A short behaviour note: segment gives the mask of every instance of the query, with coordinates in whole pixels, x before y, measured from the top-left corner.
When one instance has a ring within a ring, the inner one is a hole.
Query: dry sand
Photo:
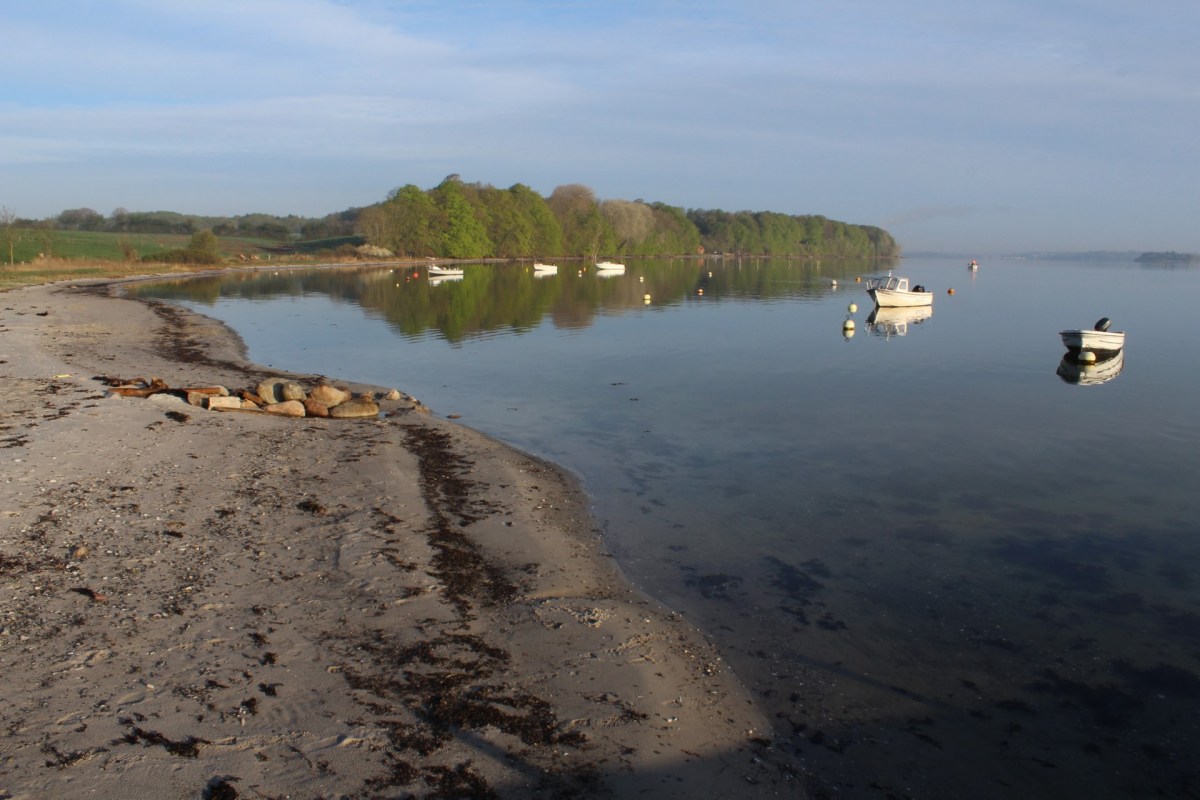
[[[770,725],[708,642],[684,621],[628,586],[602,547],[579,488],[562,471],[465,428],[423,413],[406,399],[384,404],[379,420],[326,420],[212,412],[183,404],[108,395],[99,377],[160,377],[170,385],[246,388],[275,373],[246,362],[240,340],[221,324],[166,304],[121,298],[119,284],[55,285],[0,293],[0,681],[0,798],[790,797],[803,796],[798,769],[770,746]]]

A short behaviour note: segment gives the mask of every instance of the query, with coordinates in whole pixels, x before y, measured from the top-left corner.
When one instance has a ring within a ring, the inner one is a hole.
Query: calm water
[[[703,627],[776,718],[780,745],[797,750],[826,791],[840,797],[1200,797],[1200,496],[1196,452],[1200,442],[1193,300],[1200,295],[1200,270],[1151,268],[1122,263],[996,261],[971,274],[961,261],[906,259],[895,270],[936,292],[932,315],[919,321],[870,326],[871,301],[854,279],[872,267],[728,261],[631,262],[625,275],[605,278],[563,264],[557,277],[535,278],[524,265],[467,265],[464,280],[438,284],[401,270],[288,271],[142,287],[141,293],[174,299],[233,325],[258,363],[402,388],[437,411],[569,467],[584,479],[613,550],[632,580]],[[1089,327],[1103,315],[1128,334],[1123,366],[1107,383],[1078,386],[1059,377],[1061,327]],[[854,336],[842,335],[850,302],[858,303]]]

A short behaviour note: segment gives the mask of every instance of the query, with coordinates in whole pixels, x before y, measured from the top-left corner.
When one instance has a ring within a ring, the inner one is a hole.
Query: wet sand
[[[102,378],[159,377],[172,387],[224,385],[234,391],[283,375],[248,363],[239,338],[220,323],[163,303],[120,298],[120,284],[59,284],[0,293],[0,564],[1,798],[154,796],[159,798],[408,797],[804,797],[801,769],[771,746],[771,725],[705,638],[679,617],[629,586],[603,547],[580,489],[565,472],[470,430],[431,416],[409,398],[382,402],[379,419],[334,420],[206,411],[173,398],[122,398],[107,392]]]

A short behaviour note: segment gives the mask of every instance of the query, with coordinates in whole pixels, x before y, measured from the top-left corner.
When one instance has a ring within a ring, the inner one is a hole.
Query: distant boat
[[[558,269],[557,265],[546,264],[538,262],[535,262],[533,266],[535,274],[549,275],[553,274],[557,274]]]
[[[1062,342],[1072,354],[1082,354],[1089,353],[1097,355],[1112,354],[1122,350],[1125,338],[1125,331],[1110,331],[1111,320],[1106,317],[1100,319],[1092,329],[1074,329],[1059,331]]]
[[[976,260],[972,259],[967,265],[969,270],[974,271],[978,270],[978,264]]]
[[[616,272],[623,272],[626,268],[624,264],[605,261],[603,262],[597,262],[595,266],[599,271]]]
[[[932,306],[933,292],[926,291],[923,286],[914,286],[910,291],[909,286],[909,279],[890,276],[882,278],[872,278],[867,281],[866,290],[878,307],[905,307]]]
[[[428,272],[430,277],[441,276],[441,277],[450,276],[463,276],[464,272],[462,268],[440,266],[436,265],[429,265]]]

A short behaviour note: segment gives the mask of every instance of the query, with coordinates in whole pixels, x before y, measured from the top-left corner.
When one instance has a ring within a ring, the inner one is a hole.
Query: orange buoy
[[[955,294],[955,290],[953,288],[949,288],[947,291],[948,294],[951,295]]]

